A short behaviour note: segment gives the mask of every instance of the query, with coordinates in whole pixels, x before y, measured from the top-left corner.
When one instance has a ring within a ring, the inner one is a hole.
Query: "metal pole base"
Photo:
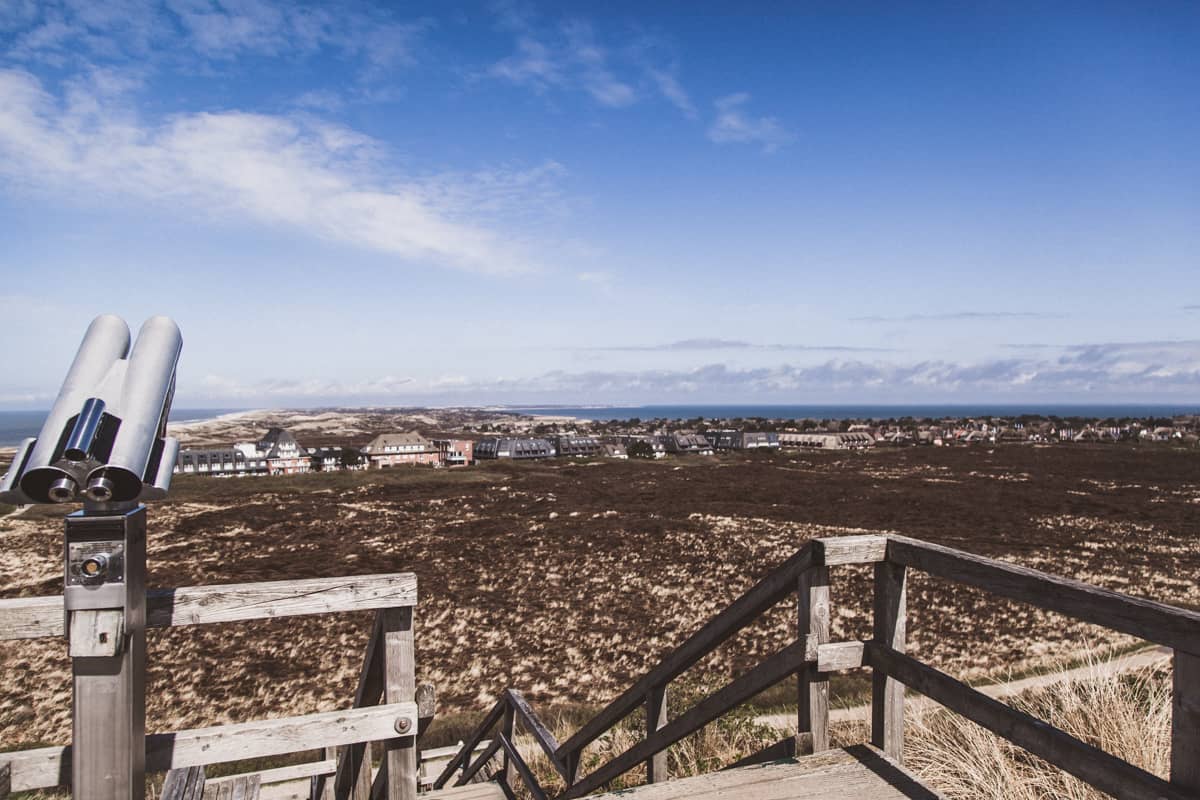
[[[140,505],[125,511],[87,511],[67,516],[64,548],[66,625],[73,677],[72,795],[77,800],[143,800],[145,791],[145,545],[146,523],[145,507]]]

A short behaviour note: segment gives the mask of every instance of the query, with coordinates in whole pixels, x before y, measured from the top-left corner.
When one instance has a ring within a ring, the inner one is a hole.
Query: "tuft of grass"
[[[956,714],[937,708],[913,715],[906,728],[906,764],[918,777],[950,800],[980,797],[989,800],[1043,800],[1050,797],[1071,800],[1100,800],[1109,796]],[[1169,771],[1171,712],[1170,674],[1158,667],[1121,674],[1096,674],[1080,680],[1059,682],[1015,697],[1011,705],[1155,775],[1166,778]]]

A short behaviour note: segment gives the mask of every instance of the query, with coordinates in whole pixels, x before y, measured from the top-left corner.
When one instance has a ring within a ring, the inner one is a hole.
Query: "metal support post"
[[[90,504],[84,511],[67,516],[64,544],[64,603],[73,678],[72,796],[77,800],[140,800],[144,797],[145,749],[145,573],[146,513],[143,505]]]

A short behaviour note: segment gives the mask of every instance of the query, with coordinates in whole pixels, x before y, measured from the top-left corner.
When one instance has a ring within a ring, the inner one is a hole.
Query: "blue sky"
[[[46,408],[91,316],[115,311],[136,324],[155,312],[175,316],[186,336],[176,404],[187,407],[556,402],[1200,402],[1200,7],[1186,3],[803,3],[758,5],[706,3],[323,5],[198,0],[81,2],[0,1],[0,311],[7,321],[0,359],[0,408]]]

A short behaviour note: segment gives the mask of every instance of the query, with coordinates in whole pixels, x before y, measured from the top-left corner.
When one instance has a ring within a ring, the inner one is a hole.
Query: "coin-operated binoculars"
[[[72,790],[74,798],[90,800],[140,800],[144,795],[145,747],[144,743],[145,593],[146,508],[138,501],[165,498],[178,454],[178,442],[165,436],[182,339],[177,325],[167,317],[152,317],[143,326],[131,350],[129,328],[121,318],[105,314],[92,321],[39,436],[21,443],[8,474],[0,482],[0,501],[19,504],[83,501],[83,510],[67,516],[64,544],[64,605],[73,676]]]

